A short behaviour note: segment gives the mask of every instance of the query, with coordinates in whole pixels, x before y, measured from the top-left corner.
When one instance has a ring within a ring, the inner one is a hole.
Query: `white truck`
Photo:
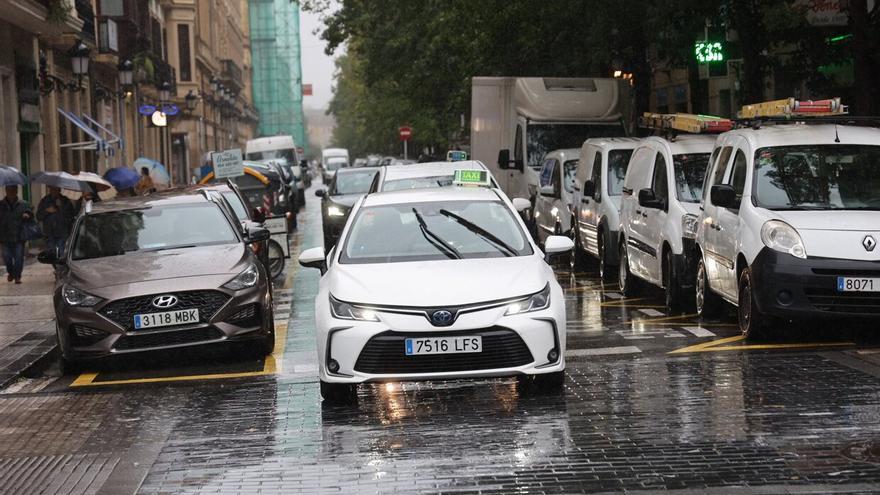
[[[537,194],[538,179],[544,154],[558,149],[577,148],[588,138],[628,136],[632,120],[632,92],[629,83],[621,79],[603,78],[473,77],[472,82],[471,127],[471,143],[472,159],[481,161],[488,166],[508,196],[529,198],[533,205]]]

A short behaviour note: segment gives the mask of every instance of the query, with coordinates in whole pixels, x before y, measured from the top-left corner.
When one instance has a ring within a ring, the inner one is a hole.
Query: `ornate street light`
[[[170,98],[171,85],[169,81],[164,81],[158,86],[160,98],[161,103],[168,102]]]
[[[187,112],[191,113],[195,110],[197,106],[199,101],[199,97],[195,94],[190,89],[187,94],[184,98],[185,102],[185,107]]]
[[[121,87],[130,87],[133,83],[134,67],[134,63],[128,59],[124,59],[119,63],[117,67],[118,71],[118,81]]]
[[[222,85],[219,80],[216,76],[212,75],[210,79],[210,85],[212,92],[216,93]]]
[[[77,89],[81,89],[82,77],[88,73],[89,63],[89,58],[90,50],[86,44],[81,40],[77,40],[72,47],[68,50],[68,54],[71,60],[73,73],[77,78]]]

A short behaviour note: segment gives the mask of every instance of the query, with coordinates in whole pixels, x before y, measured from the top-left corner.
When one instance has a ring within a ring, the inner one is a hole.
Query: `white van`
[[[713,152],[712,165],[704,190],[704,206],[696,236],[698,255],[696,306],[701,315],[710,316],[718,310],[722,300],[738,306],[739,328],[746,337],[758,338],[770,332],[770,324],[774,319],[842,318],[880,318],[880,193],[880,129],[847,125],[801,124],[765,124],[763,128],[733,130],[720,136]]]
[[[272,159],[286,159],[288,163],[291,167],[299,167],[299,161],[296,145],[292,136],[288,135],[277,135],[279,136],[264,137],[248,140],[246,144],[246,155],[245,159],[251,161],[262,161]]]
[[[618,238],[620,199],[628,164],[633,151],[640,142],[640,138],[588,138],[581,147],[579,164],[576,171],[572,207],[576,227],[574,240],[576,245],[572,259],[575,269],[582,269],[586,267],[589,254],[598,259],[600,277],[605,278],[616,272],[610,269],[618,264],[617,242]]]
[[[534,217],[537,230],[537,242],[542,245],[545,239],[552,235],[569,235],[572,228],[572,205],[575,182],[575,175],[578,165],[580,153],[578,149],[564,149],[550,152],[545,155],[539,178],[538,193],[535,203]]]
[[[641,280],[665,289],[667,306],[672,309],[678,309],[694,286],[694,242],[706,170],[716,135],[682,135],[672,141],[660,137],[650,137],[643,140],[631,157],[625,179],[621,198],[618,279],[621,292],[631,296],[637,292]]]
[[[328,185],[334,176],[336,171],[340,168],[346,168],[350,166],[350,159],[348,150],[341,148],[324,148],[322,151],[322,161],[321,166],[322,176],[322,180],[324,184]]]

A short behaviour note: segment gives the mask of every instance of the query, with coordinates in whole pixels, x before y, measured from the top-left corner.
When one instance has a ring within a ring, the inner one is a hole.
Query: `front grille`
[[[482,370],[522,366],[530,363],[534,360],[526,344],[514,331],[500,326],[486,329],[436,333],[407,333],[387,331],[372,337],[363,348],[355,365],[355,370],[362,373],[381,374],[398,374],[467,371]],[[405,338],[415,338],[465,336],[482,336],[483,351],[478,353],[446,354],[407,356],[404,349]]]
[[[259,307],[258,303],[253,303],[241,308],[234,314],[230,318],[226,319],[227,322],[241,327],[248,327],[259,326],[261,322]]]
[[[141,349],[193,343],[216,340],[223,338],[224,334],[218,329],[211,327],[191,329],[184,330],[136,335],[125,335],[119,338],[114,345],[114,350],[130,350]]]
[[[208,322],[225,303],[229,299],[228,295],[218,291],[204,290],[206,291],[173,292],[128,298],[113,301],[100,310],[101,314],[127,330],[133,329],[133,315],[139,314],[198,308],[200,322]],[[178,304],[168,309],[157,309],[152,305],[152,301],[157,295],[175,295],[178,299]]]
[[[805,293],[809,301],[817,310],[842,314],[880,314],[880,293],[848,292],[838,292],[833,289],[806,288]]]
[[[107,337],[109,333],[103,330],[77,324],[71,326],[71,332],[72,344],[75,346],[87,346],[92,345]]]

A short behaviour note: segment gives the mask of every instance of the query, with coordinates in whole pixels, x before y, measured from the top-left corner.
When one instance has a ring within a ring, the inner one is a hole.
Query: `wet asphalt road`
[[[562,394],[520,391],[513,379],[370,385],[360,387],[356,406],[324,406],[321,401],[315,371],[313,307],[319,272],[295,267],[296,252],[321,243],[319,202],[312,194],[292,243],[293,256],[276,290],[277,353],[264,361],[246,357],[245,349],[230,347],[173,353],[120,362],[76,376],[60,377],[56,368],[0,391],[0,493],[301,493],[410,492],[562,493],[689,488],[689,493],[763,493],[880,492],[880,408],[880,339],[873,336],[876,326],[831,322],[785,329],[779,341],[748,345],[737,336],[732,314],[719,322],[700,322],[691,315],[667,315],[659,291],[625,300],[611,283],[602,284],[592,272],[572,274],[560,265],[557,273],[567,292],[569,317],[566,388]]]

